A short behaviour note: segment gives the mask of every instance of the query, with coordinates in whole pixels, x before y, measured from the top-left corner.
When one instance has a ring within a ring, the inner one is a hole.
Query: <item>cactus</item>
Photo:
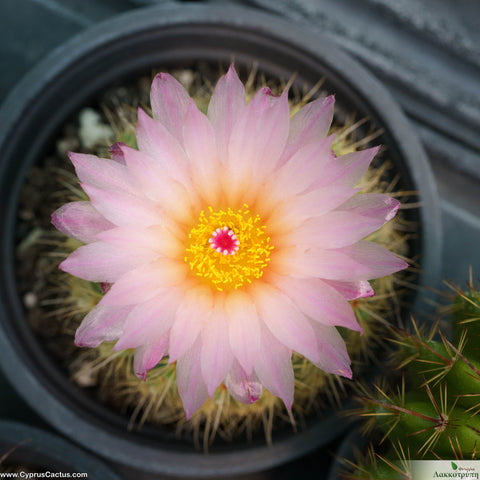
[[[293,427],[326,403],[338,404],[345,393],[346,382],[322,372],[300,355],[294,355],[293,362],[296,381],[295,400],[292,412],[287,411],[280,400],[266,391],[256,404],[246,406],[237,401],[221,386],[188,423],[185,419],[175,383],[175,365],[162,362],[148,375],[146,383],[139,381],[132,371],[133,351],[113,352],[112,345],[102,345],[94,350],[76,352],[74,360],[68,362],[67,367],[74,382],[85,387],[98,386],[100,398],[121,410],[131,412],[131,428],[147,422],[159,425],[169,425],[182,434],[189,433],[197,446],[206,448],[213,442],[216,435],[227,441],[241,436],[249,438],[253,432],[264,430],[267,443],[271,443],[273,424],[291,423]],[[393,317],[392,311],[398,310],[398,297],[402,292],[393,276],[375,281],[376,296],[355,301],[353,305],[356,316],[364,331],[361,337],[358,332],[342,331],[357,372],[361,372],[366,360],[371,360],[374,344],[379,345],[386,330],[386,318]],[[58,309],[47,307],[50,322],[56,322],[59,331],[72,335],[82,317],[98,302],[102,295],[102,287],[64,274],[54,268],[59,258],[52,258],[50,287],[44,302],[46,306],[54,296],[62,299]],[[136,99],[125,98],[124,92],[115,92],[108,106],[103,106],[104,115],[118,140],[135,147],[133,134],[136,120],[136,105],[144,105],[148,101],[149,79],[141,79],[145,91]],[[387,224],[369,238],[405,257],[408,253],[408,232],[413,229],[400,215],[398,219]],[[335,125],[331,133],[338,133],[334,149],[339,155],[362,148],[379,133],[373,127],[364,140],[358,138],[357,129],[368,120],[355,121],[353,117],[347,119],[344,125]],[[366,192],[392,193],[397,187],[397,178],[388,181],[390,164],[386,161],[371,168],[360,186]],[[72,174],[64,169],[53,171],[59,184],[51,211],[60,203],[85,199]],[[176,72],[177,77],[190,90],[200,108],[208,104],[210,90],[207,84],[189,70]],[[291,110],[292,114],[321,89],[319,84],[305,94],[292,87]],[[59,236],[55,236],[56,252],[65,256],[77,247],[71,240],[64,242]],[[256,75],[253,70],[246,81],[253,95],[258,83],[265,84],[265,80]],[[98,144],[93,150],[83,149],[87,152],[108,156],[108,145]],[[283,91],[285,84],[269,85],[275,93]],[[392,196],[403,196],[402,192],[395,192]],[[412,194],[407,192],[404,198],[409,199]]]
[[[449,297],[449,306],[443,309],[451,316],[452,341],[449,341],[437,323],[430,327],[420,326],[412,319],[412,332],[392,327],[392,342],[397,346],[391,357],[390,366],[401,375],[400,385],[394,390],[384,378],[379,380],[374,388],[358,386],[360,408],[350,412],[352,416],[360,416],[366,419],[363,428],[364,433],[382,435],[376,443],[386,450],[386,460],[390,467],[390,476],[385,477],[383,471],[389,467],[376,468],[371,456],[356,463],[352,474],[346,474],[345,479],[361,479],[404,478],[393,473],[391,467],[406,461],[416,459],[480,459],[480,360],[478,336],[480,324],[480,294],[470,281],[465,292],[456,286],[449,285],[456,295]],[[400,444],[404,445],[402,449],[392,447]]]

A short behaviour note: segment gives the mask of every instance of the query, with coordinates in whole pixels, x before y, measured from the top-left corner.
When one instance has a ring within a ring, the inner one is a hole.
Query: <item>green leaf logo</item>
[[[451,462],[452,469],[455,470],[459,467],[453,462]]]

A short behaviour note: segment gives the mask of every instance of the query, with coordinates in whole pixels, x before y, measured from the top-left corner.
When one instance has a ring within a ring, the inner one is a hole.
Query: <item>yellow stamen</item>
[[[270,253],[273,248],[270,244],[270,238],[266,236],[265,227],[261,222],[260,216],[251,213],[248,206],[244,205],[241,209],[235,211],[231,209],[214,211],[212,207],[208,206],[208,212],[202,211],[197,224],[192,229],[189,234],[189,242],[186,249],[185,262],[189,264],[192,272],[196,275],[203,278],[218,289],[219,291],[238,288],[263,275],[263,271],[270,259]],[[212,236],[212,232],[225,226],[232,230],[239,241],[239,250],[233,255],[225,255],[211,248],[209,240]]]

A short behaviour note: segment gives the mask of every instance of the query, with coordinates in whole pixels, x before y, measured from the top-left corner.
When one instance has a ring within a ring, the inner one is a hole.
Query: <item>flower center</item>
[[[240,243],[235,234],[234,231],[225,226],[222,228],[218,228],[212,232],[212,236],[209,241],[211,248],[215,250],[219,253],[234,255],[239,249],[239,245]]]
[[[262,223],[260,217],[251,213],[247,205],[236,211],[230,209],[214,211],[212,207],[208,207],[208,212],[202,211],[198,221],[189,234],[189,242],[186,249],[185,262],[189,264],[192,272],[196,275],[203,278],[219,290],[232,289],[238,288],[263,275],[263,271],[270,259],[270,253],[273,248],[270,244],[270,240],[265,233],[265,227]]]

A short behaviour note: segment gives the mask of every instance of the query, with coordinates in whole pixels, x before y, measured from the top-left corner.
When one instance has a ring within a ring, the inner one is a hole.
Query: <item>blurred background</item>
[[[323,33],[351,54],[380,79],[404,110],[414,126],[426,150],[437,181],[441,202],[444,237],[444,257],[442,277],[463,285],[467,278],[469,265],[473,266],[474,279],[480,278],[480,118],[480,3],[476,0],[334,0],[212,0],[218,4],[236,3],[289,18],[307,28]],[[0,104],[23,75],[50,52],[71,37],[92,25],[129,10],[156,3],[184,3],[164,0],[0,0]],[[43,424],[16,395],[6,381],[0,377],[0,417],[21,420],[39,425]],[[318,452],[298,463],[265,475],[260,478],[279,478],[280,470],[286,475],[295,471],[296,478],[308,478],[309,465],[318,472]],[[324,460],[322,471],[328,468],[328,460]]]

